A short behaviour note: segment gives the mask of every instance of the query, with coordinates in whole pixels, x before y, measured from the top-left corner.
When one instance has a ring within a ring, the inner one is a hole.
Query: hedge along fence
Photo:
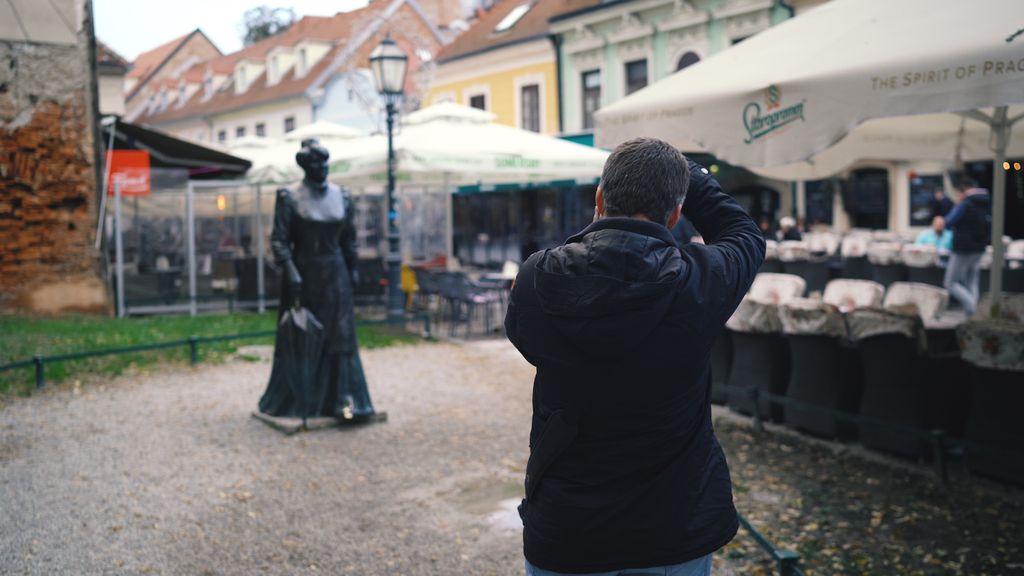
[[[224,335],[208,336],[194,336],[184,339],[153,343],[51,355],[36,354],[33,358],[0,365],[0,373],[15,370],[34,367],[35,373],[35,386],[37,390],[46,387],[46,365],[99,357],[189,347],[190,365],[197,365],[200,360],[200,345],[205,344],[240,340],[266,338],[276,336],[276,330],[265,330]],[[422,321],[424,326],[424,338],[432,339],[432,327],[429,315],[423,314],[404,317],[408,321]],[[395,325],[389,320],[358,321],[357,326],[370,326]]]

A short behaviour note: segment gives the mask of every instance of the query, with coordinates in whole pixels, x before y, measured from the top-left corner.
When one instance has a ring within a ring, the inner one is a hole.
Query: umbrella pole
[[[992,120],[992,131],[994,139],[993,179],[992,202],[992,261],[990,271],[991,312],[994,317],[1000,307],[1002,296],[1002,286],[1004,255],[1004,248],[1002,240],[1004,230],[1005,210],[1005,189],[1006,175],[1003,167],[1006,157],[1011,123],[1007,121],[1007,107],[1003,106],[995,109]]]

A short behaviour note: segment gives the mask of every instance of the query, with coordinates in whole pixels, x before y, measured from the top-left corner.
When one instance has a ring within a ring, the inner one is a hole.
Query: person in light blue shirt
[[[941,250],[952,250],[953,236],[952,231],[945,228],[945,219],[941,216],[934,216],[931,227],[919,234],[915,241],[915,245],[932,245]]]

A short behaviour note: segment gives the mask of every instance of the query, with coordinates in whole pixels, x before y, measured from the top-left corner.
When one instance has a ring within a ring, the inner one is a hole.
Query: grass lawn
[[[59,318],[33,318],[14,316],[0,316],[0,365],[31,358],[37,354],[47,356],[186,339],[191,336],[213,336],[275,330],[276,311],[262,314],[248,313],[192,316],[162,316],[122,319],[88,316],[67,316]],[[56,363],[47,363],[45,375],[48,384],[74,377],[89,375],[117,375],[132,367],[137,368],[164,362],[189,363],[188,345],[169,349],[113,355]],[[384,326],[358,326],[357,333],[361,348],[372,348],[419,342],[421,338]],[[241,346],[253,344],[273,344],[273,336],[202,344],[199,348],[200,361],[224,361]],[[33,367],[0,372],[0,396],[11,393],[28,395],[35,386]]]

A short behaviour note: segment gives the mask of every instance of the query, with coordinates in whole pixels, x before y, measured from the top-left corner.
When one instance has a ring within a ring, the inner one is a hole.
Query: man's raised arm
[[[721,258],[723,266],[721,272],[732,303],[731,309],[737,305],[749,288],[765,257],[765,242],[756,223],[734,199],[723,192],[720,185],[705,168],[689,159],[690,182],[682,213],[696,228],[709,248]]]

